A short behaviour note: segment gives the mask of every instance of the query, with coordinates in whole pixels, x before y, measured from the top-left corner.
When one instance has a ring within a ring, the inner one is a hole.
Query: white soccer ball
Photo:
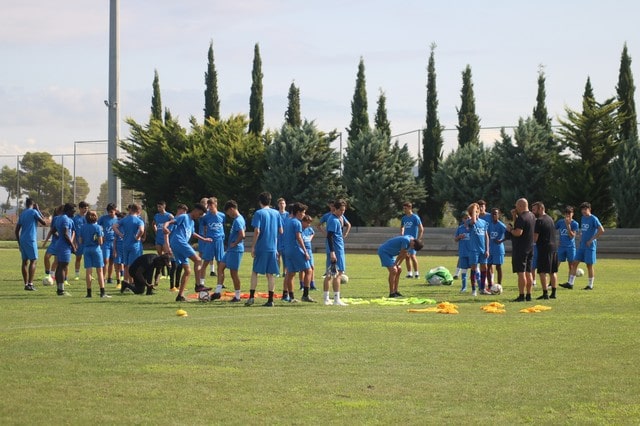
[[[491,289],[491,293],[495,295],[499,295],[502,294],[503,290],[502,285],[498,283],[494,283],[496,284],[492,284]]]
[[[345,274],[343,273],[341,276],[341,284],[347,284],[349,280],[349,277]]]
[[[443,281],[443,278],[440,276],[436,274],[437,275],[432,275],[427,281],[429,285],[436,286],[442,285]]]
[[[580,277],[584,275],[584,270],[581,268],[577,268],[576,273],[576,277]]]
[[[211,299],[210,295],[208,291],[201,291],[198,293],[198,297],[199,301],[204,302],[209,302]]]
[[[53,285],[54,281],[51,277],[52,276],[47,276],[43,278],[42,285],[45,286],[49,286]]]

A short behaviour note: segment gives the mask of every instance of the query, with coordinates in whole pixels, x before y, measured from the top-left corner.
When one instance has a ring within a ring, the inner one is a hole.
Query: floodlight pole
[[[120,181],[114,173],[113,164],[118,158],[118,145],[120,138],[120,134],[119,113],[120,109],[119,92],[119,28],[118,24],[119,6],[119,0],[110,0],[109,65],[109,98],[106,104],[108,108],[108,159],[107,166],[108,202],[114,202],[118,207],[121,201],[121,188]]]

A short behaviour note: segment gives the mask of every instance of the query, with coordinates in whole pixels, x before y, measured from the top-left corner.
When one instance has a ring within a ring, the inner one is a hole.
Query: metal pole
[[[64,155],[61,155],[61,204],[64,204]]]
[[[76,155],[77,151],[76,153],[77,142],[74,141],[74,145],[73,164],[73,203],[76,204]]]
[[[18,154],[16,157],[16,174],[17,172],[16,179],[16,211],[19,215],[19,210],[20,190],[20,164],[19,160],[20,156]]]
[[[118,23],[119,7],[119,0],[110,0],[109,65],[109,99],[107,103],[108,111],[108,160],[107,164],[108,198],[108,202],[113,202],[119,206],[121,199],[120,181],[115,175],[113,168],[113,164],[118,158],[118,145],[120,138],[119,113],[120,106],[119,95],[119,27]]]

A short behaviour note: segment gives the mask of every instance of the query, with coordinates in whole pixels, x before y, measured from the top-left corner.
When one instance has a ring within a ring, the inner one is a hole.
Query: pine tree
[[[163,118],[161,97],[160,90],[158,70],[154,70],[153,91],[151,102],[151,120],[157,120],[161,122]]]
[[[640,227],[640,210],[637,206],[637,200],[640,199],[640,144],[634,138],[623,139],[618,150],[618,155],[613,161],[610,168],[612,180],[612,195],[617,211],[617,223],[620,228],[636,228]]]
[[[356,81],[356,85],[351,106],[351,120],[349,128],[347,128],[349,139],[354,140],[358,137],[361,132],[370,130],[369,124],[365,74],[365,68],[362,56],[360,59]]]
[[[634,97],[635,93],[635,89],[631,67],[631,59],[628,54],[626,42],[623,48],[620,64],[618,83],[616,88],[617,94],[617,99],[620,103],[618,114],[622,119],[619,134],[619,139],[624,140],[631,139],[638,140],[638,124]]]
[[[443,216],[444,203],[436,198],[433,180],[435,174],[438,170],[442,161],[442,149],[443,145],[442,128],[438,116],[438,104],[434,52],[437,44],[433,43],[430,45],[431,51],[428,63],[426,113],[426,126],[423,132],[422,138],[423,142],[423,160],[420,170],[420,175],[424,181],[426,193],[426,197],[424,201],[424,207],[420,209],[427,215],[423,221],[426,224],[436,226],[441,224]]]
[[[302,125],[301,115],[300,100],[300,90],[295,86],[294,82],[292,82],[289,89],[288,96],[288,105],[287,109],[285,113],[285,123],[295,128],[300,128]]]
[[[473,88],[471,68],[468,64],[462,74],[463,85],[461,91],[461,107],[457,110],[458,116],[458,138],[459,146],[462,147],[470,143],[475,144],[479,144],[480,120],[475,110],[475,98]]]
[[[208,52],[208,59],[207,70],[205,73],[205,90],[204,94],[205,98],[205,103],[204,114],[205,122],[209,118],[220,121],[220,104],[218,92],[217,77],[217,73],[214,62],[213,41],[211,41]]]
[[[551,132],[551,120],[548,115],[548,112],[546,106],[546,94],[545,83],[546,79],[544,71],[544,66],[540,64],[538,72],[538,89],[536,99],[536,105],[533,110],[533,117],[538,124],[544,128]]]
[[[386,106],[386,97],[381,88],[379,96],[377,103],[377,108],[375,117],[374,122],[376,131],[377,130],[388,138],[392,137],[391,136],[391,132],[390,123],[388,119],[387,111]]]
[[[263,80],[262,65],[258,43],[256,43],[254,49],[254,55],[252,73],[252,82],[250,99],[249,126],[249,132],[259,136],[262,133],[264,126],[263,84]]]

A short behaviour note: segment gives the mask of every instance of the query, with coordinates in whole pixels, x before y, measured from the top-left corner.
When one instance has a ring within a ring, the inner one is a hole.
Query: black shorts
[[[524,253],[512,253],[512,272],[517,273],[528,272],[532,272],[533,249],[529,251]]]
[[[558,255],[557,250],[541,250],[539,247],[538,251],[537,266],[536,271],[539,273],[558,273]]]

